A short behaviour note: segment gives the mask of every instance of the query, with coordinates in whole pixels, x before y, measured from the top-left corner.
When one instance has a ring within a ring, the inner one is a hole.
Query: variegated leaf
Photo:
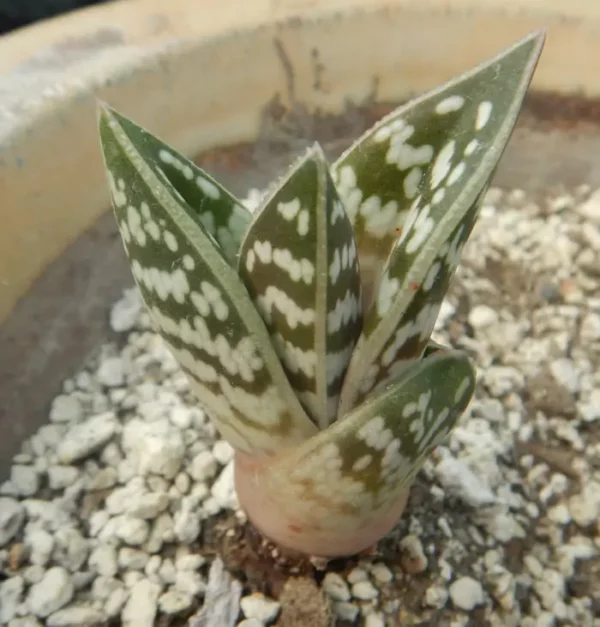
[[[409,330],[423,336],[432,325],[436,304],[430,294],[419,293],[422,286],[427,293],[437,283],[442,288],[447,285],[445,266],[451,268],[472,226],[479,197],[490,179],[511,135],[543,44],[545,34],[537,33],[527,37],[490,61],[397,110],[379,123],[336,164],[338,188],[353,221],[361,268],[370,279],[377,281],[373,297],[365,316],[362,334],[352,358],[341,395],[340,410],[344,414],[354,406],[359,395],[388,377],[387,369],[395,358],[389,355],[407,344],[402,334]]]
[[[138,146],[133,143],[113,111],[102,107],[99,122],[100,137],[110,184],[115,215],[135,279],[155,326],[190,379],[191,387],[225,438],[237,449],[256,455],[278,452],[311,436],[316,430],[291,388],[264,326],[236,272],[219,252],[201,222],[194,219],[187,204],[145,159]]]
[[[353,225],[364,284],[375,285],[413,204],[420,195],[430,203],[430,217],[439,216],[449,199],[440,207],[440,200],[452,187],[455,196],[476,168],[485,169],[497,161],[510,133],[542,47],[544,35],[536,32],[489,61],[396,109],[370,129],[339,157],[332,167],[332,174],[339,193]],[[366,297],[365,308],[372,302]]]
[[[266,200],[250,226],[240,248],[239,272],[267,326],[290,381],[300,400],[318,426],[324,428],[335,419],[342,381],[361,328],[361,294],[360,277],[352,228],[332,182],[325,156],[316,144],[290,171]]]
[[[113,110],[112,114],[141,155],[147,164],[169,189],[171,194],[182,197],[191,219],[201,223],[204,228],[218,243],[224,256],[230,264],[235,266],[240,243],[251,218],[251,213],[232,195],[216,181],[192,162],[156,137],[117,112]]]
[[[459,262],[462,250],[474,226],[487,189],[487,185],[459,224],[452,232],[434,259],[424,280],[418,285],[412,286],[414,293],[397,329],[388,338],[381,351],[353,391],[353,405],[359,404],[371,395],[376,394],[392,382],[416,361],[420,359],[428,346],[442,303]],[[380,289],[378,297],[383,296]]]
[[[283,512],[290,522],[288,544],[292,546],[294,533],[309,533],[315,542],[346,533],[359,534],[375,520],[381,520],[391,511],[432,450],[443,441],[471,399],[475,384],[475,374],[467,356],[461,352],[441,350],[419,362],[386,390],[272,464],[261,485],[276,509]]]

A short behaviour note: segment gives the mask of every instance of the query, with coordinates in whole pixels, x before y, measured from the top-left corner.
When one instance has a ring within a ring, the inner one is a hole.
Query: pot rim
[[[249,3],[227,0],[199,5],[195,0],[183,0],[165,10],[162,0],[119,0],[69,13],[10,33],[0,40],[0,189],[4,190],[0,214],[4,226],[0,239],[0,325],[48,265],[54,261],[109,207],[93,120],[96,98],[104,98],[188,154],[230,143],[255,139],[262,108],[276,92],[288,99],[293,76],[293,98],[328,111],[340,110],[343,94],[358,102],[369,96],[376,78],[378,100],[402,100],[484,60],[529,31],[547,26],[549,36],[531,89],[569,94],[578,93],[588,98],[600,97],[600,75],[587,60],[600,56],[600,5],[596,0],[484,0],[375,0],[259,0]],[[239,74],[219,83],[214,71],[206,81],[215,90],[210,102],[197,87],[182,89],[185,77],[193,77],[192,68],[226,59]],[[238,65],[248,59],[249,48],[253,55],[253,81],[246,84],[244,104],[232,109],[232,83],[243,78]],[[307,47],[319,48],[329,81],[328,89],[314,89],[314,59],[307,58]],[[354,46],[344,46],[353,33],[363,36],[366,44],[358,55]],[[427,37],[413,35],[415,24],[429,33]],[[57,158],[51,146],[62,146],[66,153]],[[163,111],[172,105],[173,117],[167,120]],[[386,32],[376,47],[367,44]],[[198,108],[182,101],[197,98]],[[43,235],[52,227],[52,238]]]

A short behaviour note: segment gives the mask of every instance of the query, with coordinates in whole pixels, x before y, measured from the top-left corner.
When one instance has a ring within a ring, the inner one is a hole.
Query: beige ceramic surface
[[[107,199],[94,124],[95,97],[101,97],[187,152],[255,137],[262,108],[274,93],[289,94],[283,52],[293,70],[295,98],[331,111],[339,108],[344,97],[363,101],[377,84],[377,98],[397,101],[416,91],[421,91],[482,60],[535,28],[548,27],[548,41],[533,86],[539,89],[600,96],[600,72],[590,60],[600,58],[600,3],[596,0],[252,0],[186,0],[168,4],[160,0],[122,0],[44,23],[0,39],[0,322],[49,263],[105,210]],[[322,68],[319,89],[315,89],[317,59]]]
[[[239,0],[119,0],[33,26],[0,39],[0,431],[0,476],[19,440],[43,419],[48,400],[57,390],[65,369],[73,368],[106,331],[98,321],[98,302],[105,308],[129,279],[111,221],[96,222],[109,206],[95,126],[95,100],[100,97],[188,154],[257,137],[262,112],[274,95],[336,113],[347,98],[359,103],[374,95],[378,101],[400,101],[475,65],[536,28],[548,28],[547,44],[532,87],[537,90],[600,98],[600,1],[594,0]],[[600,182],[600,167],[590,135],[580,134],[566,147],[563,134],[518,138],[509,152],[508,180],[532,184],[534,169],[539,182],[559,180],[568,168],[587,182]],[[59,268],[39,281],[47,268]]]

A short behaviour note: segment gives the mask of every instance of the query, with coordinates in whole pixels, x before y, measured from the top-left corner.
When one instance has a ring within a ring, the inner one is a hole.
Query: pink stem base
[[[276,502],[266,489],[265,474],[268,468],[268,461],[256,459],[236,451],[235,462],[235,486],[240,504],[252,524],[266,537],[285,549],[312,557],[337,558],[355,555],[371,548],[396,525],[405,508],[409,493],[409,487],[402,493],[392,508],[381,515],[357,521],[357,527],[349,531],[331,524],[332,520],[324,521],[323,527],[315,527],[314,522],[302,521],[290,511],[284,511]]]

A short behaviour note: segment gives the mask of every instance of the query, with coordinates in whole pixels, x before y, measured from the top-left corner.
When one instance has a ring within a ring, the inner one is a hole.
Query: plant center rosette
[[[171,147],[107,106],[100,106],[99,130],[115,215],[132,272],[153,323],[188,376],[192,390],[225,439],[235,448],[235,482],[239,501],[252,523],[271,541],[304,554],[329,558],[354,554],[371,547],[394,526],[404,508],[412,480],[431,451],[442,442],[468,404],[475,388],[475,373],[466,355],[430,342],[437,314],[498,162],[511,135],[543,45],[544,33],[533,33],[494,58],[392,112],[362,136],[330,167],[318,144],[309,149],[270,190],[253,213],[209,175]]]

